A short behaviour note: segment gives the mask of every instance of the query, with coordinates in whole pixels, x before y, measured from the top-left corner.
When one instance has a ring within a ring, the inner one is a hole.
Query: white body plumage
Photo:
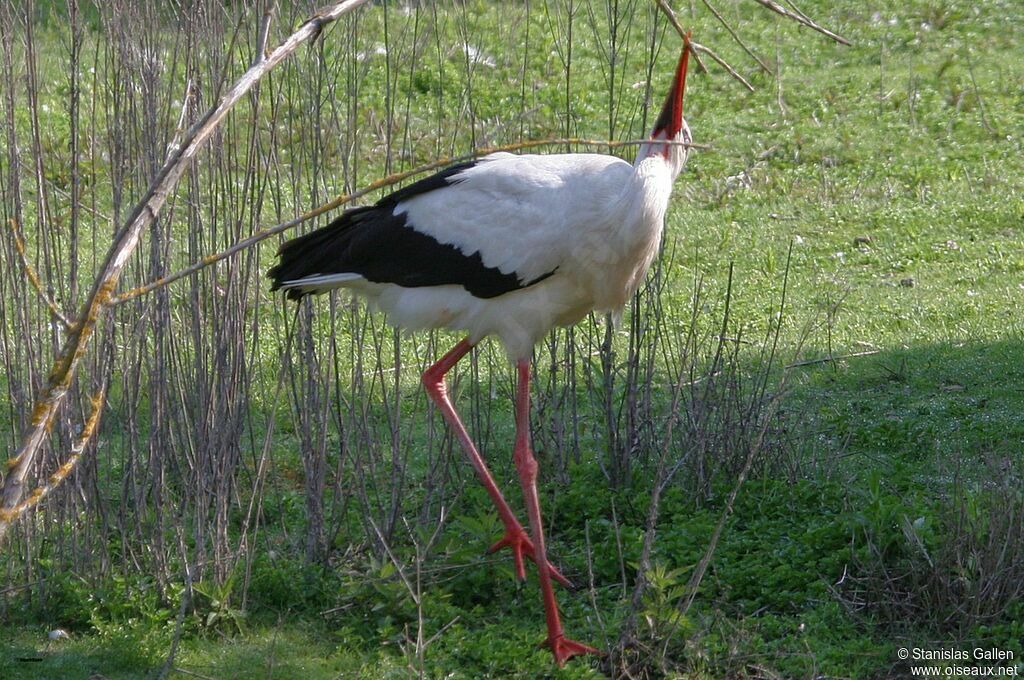
[[[640,285],[659,247],[666,210],[677,168],[659,152],[643,158],[634,166],[616,157],[594,154],[518,155],[497,152],[452,177],[448,186],[414,196],[393,207],[412,229],[456,247],[468,257],[478,252],[484,265],[527,282],[551,273],[541,281],[496,297],[480,298],[459,284],[413,287],[370,281],[355,273],[317,275],[283,283],[282,288],[300,288],[311,292],[346,286],[360,293],[385,312],[391,324],[406,329],[446,328],[466,332],[473,343],[492,335],[500,339],[512,360],[529,356],[533,346],[553,327],[575,324],[591,310],[619,312]]]
[[[533,347],[552,327],[575,324],[591,310],[620,311],[640,284],[657,251],[673,179],[663,157],[649,157],[637,167],[614,157],[591,154],[517,156],[503,153],[489,156],[461,174],[451,186],[411,198],[396,207],[395,213],[407,213],[408,223],[441,242],[453,244],[469,256],[478,251],[485,265],[516,275],[523,282],[554,272],[541,282],[492,298],[478,298],[459,285],[409,288],[359,279],[342,283],[366,295],[386,313],[391,323],[406,329],[444,328],[465,331],[473,343],[492,334],[500,339],[512,360],[530,356]]]

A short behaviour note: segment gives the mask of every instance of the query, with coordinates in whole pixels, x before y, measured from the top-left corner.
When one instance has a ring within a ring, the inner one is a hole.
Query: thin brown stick
[[[669,4],[664,0],[656,0],[659,7],[669,20],[672,25],[683,40],[684,46],[688,46],[692,48],[693,45],[690,34],[681,25],[676,14]],[[707,72],[706,66],[700,60],[699,55],[694,53],[703,71]]]
[[[755,60],[765,72],[770,74],[774,71],[759,57],[744,42],[732,27],[711,3],[709,0],[702,0],[703,3],[726,29],[733,38],[751,58]]]
[[[784,391],[780,390],[771,400],[766,410],[767,415],[764,419],[764,424],[759,428],[757,438],[750,448],[713,532],[705,552],[694,571],[688,584],[686,598],[679,611],[684,618],[689,611],[698,594],[700,585],[705,575],[713,557],[727,521],[732,515],[737,497],[748,476],[755,459],[762,450],[765,438],[768,432],[772,416],[778,411]],[[782,383],[785,384],[785,376]]]
[[[968,67],[968,70],[974,91],[976,97],[979,105],[979,109],[983,125],[990,134],[996,135],[998,133],[989,122],[986,113],[986,107],[976,80],[971,57],[970,47],[966,46],[964,50]]]
[[[745,86],[750,92],[754,92],[755,88],[733,67],[715,52],[709,48],[701,44],[695,42],[691,42],[691,49],[698,53],[702,53],[706,54],[723,67],[735,79]]]
[[[828,356],[820,358],[801,361],[789,364],[785,368],[789,369],[791,368],[802,367],[833,362],[845,359],[855,358],[874,355],[882,351],[875,349],[835,356]]]
[[[21,514],[18,510],[25,490],[25,483],[37,454],[47,439],[59,409],[70,389],[78,364],[86,352],[121,275],[144,232],[156,219],[184,171],[236,103],[268,73],[310,39],[320,34],[323,26],[365,4],[368,0],[343,0],[321,9],[261,61],[246,71],[215,107],[196,123],[185,139],[181,147],[173,152],[144,198],[131,213],[125,225],[117,235],[83,308],[80,318],[71,330],[56,358],[45,387],[36,400],[30,425],[23,437],[21,446],[8,462],[8,470],[0,490],[0,546],[13,523]]]
[[[201,680],[217,680],[210,676],[204,675],[197,672],[185,669],[181,667],[176,666],[172,668],[172,672],[200,679]]]
[[[31,582],[8,587],[0,590],[0,597],[38,586],[44,583],[44,579],[40,579]]]
[[[267,5],[261,24],[256,49],[252,66],[256,66],[266,59],[266,50],[269,37],[269,33],[274,11],[276,7],[276,1]]]
[[[176,619],[175,631],[167,658],[157,676],[157,680],[166,680],[174,669],[174,663],[183,633],[183,624],[187,613],[192,606],[193,594],[193,586],[192,573],[187,558],[184,562],[185,580],[185,587],[181,597],[181,601]]]
[[[686,616],[695,600],[701,583],[713,557],[727,521],[732,514],[736,499],[753,465],[755,459],[762,449],[772,421],[781,406],[789,376],[788,369],[783,372],[778,389],[763,412],[764,416],[755,441],[747,453],[743,466],[730,493],[704,554],[692,575],[687,587],[687,597],[679,611],[682,617]],[[785,308],[789,286],[789,275],[793,248],[791,243],[782,286],[782,295],[779,308],[780,319]],[[780,335],[780,328],[776,327],[767,363],[769,368],[773,364]],[[762,393],[767,384],[769,372],[766,371],[761,386]]]
[[[11,521],[15,520],[26,511],[37,505],[66,479],[77,466],[86,447],[98,431],[98,426],[105,402],[105,390],[101,389],[92,399],[92,411],[79,437],[72,447],[70,456],[47,480],[24,499],[11,509],[2,512],[9,514]],[[16,458],[8,461],[9,466],[18,464]],[[7,515],[3,515],[0,519],[5,519]]]
[[[819,25],[801,13],[798,14],[786,9],[772,0],[754,0],[755,2],[780,15],[812,29],[844,45],[850,46],[852,44],[848,40],[837,34]]]
[[[63,324],[65,330],[69,329],[73,324],[60,310],[57,304],[46,292],[39,276],[29,261],[27,255],[25,242],[16,219],[10,218],[9,223],[13,236],[15,248],[27,278],[41,299],[56,319]]]
[[[688,45],[695,55],[706,54],[725,68],[730,75],[746,87],[749,91],[754,92],[755,88],[729,64],[722,58],[709,48],[702,45],[691,40],[686,30],[681,26],[675,13],[665,0],[657,0],[658,7],[664,12],[675,29],[683,39],[685,45]]]
[[[350,203],[370,193],[396,184],[422,173],[496,152],[507,152],[548,145],[566,145],[599,146],[613,148],[643,144],[648,140],[607,141],[572,138],[559,138],[527,141],[507,145],[485,148],[463,156],[443,158],[400,173],[396,173],[375,181],[363,188],[349,194],[339,196],[332,200],[291,220],[258,232],[215,254],[206,257],[187,267],[111,298],[109,304],[117,305],[150,293],[195,273],[275,235],[286,231],[328,212]],[[666,142],[672,144],[702,150],[710,150],[712,146],[692,143]]]

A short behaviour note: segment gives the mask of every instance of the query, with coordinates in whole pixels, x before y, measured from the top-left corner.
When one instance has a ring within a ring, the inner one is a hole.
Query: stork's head
[[[659,116],[656,121],[649,141],[641,146],[637,159],[637,164],[648,157],[659,156],[665,160],[671,172],[673,180],[681,172],[687,161],[689,147],[679,144],[667,144],[658,142],[682,142],[687,144],[691,142],[690,130],[683,116],[683,105],[689,55],[691,49],[689,35],[687,35],[682,54],[678,63],[674,81]]]

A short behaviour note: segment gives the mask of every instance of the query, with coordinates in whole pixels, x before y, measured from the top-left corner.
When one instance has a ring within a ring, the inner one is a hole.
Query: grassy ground
[[[704,276],[709,316],[720,313],[729,262],[736,266],[731,315],[755,339],[767,331],[779,299],[787,252],[792,247],[783,357],[804,342],[808,359],[878,352],[795,368],[781,412],[793,429],[785,464],[752,479],[744,488],[693,607],[684,619],[675,615],[692,570],[704,552],[731,486],[728,479],[698,502],[672,490],[664,500],[652,589],[641,631],[652,673],[688,677],[897,677],[907,672],[896,649],[996,647],[1024,655],[1024,605],[1009,600],[1022,565],[998,560],[1007,550],[1020,556],[1024,430],[1024,153],[1024,58],[1020,29],[1024,14],[1015,2],[984,2],[966,8],[938,0],[920,0],[874,11],[858,3],[810,3],[803,9],[854,39],[855,47],[841,48],[787,28],[781,32],[782,85],[755,75],[758,92],[748,96],[722,74],[693,78],[686,108],[696,141],[714,144],[715,152],[696,155],[679,183],[667,227],[680,289],[669,293],[685,309],[688,281]],[[600,677],[599,662],[583,659],[558,672],[538,644],[543,616],[534,579],[517,587],[506,562],[479,556],[496,525],[482,494],[469,493],[458,503],[461,516],[426,564],[432,580],[418,608],[389,566],[362,557],[334,570],[312,570],[287,553],[259,558],[245,609],[229,591],[197,597],[197,615],[188,614],[176,666],[213,678],[404,677],[420,668],[430,677]],[[67,578],[54,600],[26,612],[0,631],[0,676],[7,678],[135,678],[160,668],[174,631],[177,603],[159,603],[144,578],[93,591]],[[577,579],[594,587],[561,599],[571,634],[604,647],[615,643],[627,605],[650,491],[640,482],[627,492],[608,491],[599,472],[583,469],[547,500],[555,553]],[[775,24],[754,22],[746,34],[757,45],[775,45]],[[45,629],[75,623],[74,639],[46,646]],[[409,651],[420,618],[429,644],[421,660]],[[479,116],[500,115],[501,98],[484,94]],[[597,67],[591,95],[579,84],[582,112],[600,91]],[[579,37],[580,74],[596,47]],[[479,87],[499,91],[506,81],[498,76]],[[590,549],[578,516],[590,517]],[[498,21],[484,10],[479,21]]]

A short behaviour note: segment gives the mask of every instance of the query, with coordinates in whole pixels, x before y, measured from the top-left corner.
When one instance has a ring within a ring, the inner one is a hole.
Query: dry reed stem
[[[98,430],[99,421],[106,402],[105,395],[105,390],[101,389],[91,400],[92,413],[86,422],[80,435],[72,447],[70,456],[55,472],[51,474],[45,483],[37,488],[26,498],[9,510],[0,508],[0,521],[13,521],[28,510],[37,505],[61,484],[73,471],[80,461],[83,452]]]
[[[0,490],[0,546],[12,525],[24,511],[21,504],[26,479],[38,452],[48,438],[59,408],[70,389],[77,365],[85,354],[102,314],[106,309],[123,270],[137,246],[145,229],[154,222],[186,168],[237,102],[268,73],[307,41],[318,36],[325,25],[365,4],[368,0],[343,0],[321,9],[264,58],[258,60],[239,79],[215,107],[196,123],[179,148],[172,153],[144,198],[132,212],[125,225],[117,235],[80,316],[58,353],[44,389],[36,401],[29,427],[23,437],[21,446],[8,461],[8,470]],[[33,499],[48,484],[32,492]]]
[[[732,27],[712,4],[707,0],[702,0],[704,4],[712,13],[716,18],[726,29],[733,38],[747,53],[753,59],[754,59],[765,72],[770,74],[774,71],[748,47]]]
[[[822,364],[827,363],[836,362],[847,359],[869,356],[879,354],[882,350],[875,349],[839,355],[831,355],[815,359],[804,360],[789,364],[784,368],[788,369]]]
[[[736,499],[749,474],[755,459],[761,452],[773,418],[779,410],[786,391],[790,369],[786,368],[783,372],[778,388],[762,412],[764,416],[755,440],[749,450],[717,523],[705,552],[692,575],[687,587],[687,597],[679,611],[682,617],[686,616],[696,598],[699,588],[713,557],[727,521],[732,514]],[[779,310],[780,320],[786,308],[793,249],[791,242],[784,272]],[[769,368],[774,364],[780,335],[780,328],[776,326],[767,363]],[[767,371],[760,388],[762,399],[767,385]]]
[[[709,56],[720,65],[735,79],[745,86],[750,92],[754,92],[755,88],[726,61],[711,49],[701,44],[695,42],[691,42],[691,48],[694,52],[707,54]]]
[[[750,92],[754,92],[755,88],[726,61],[709,48],[702,45],[691,40],[686,30],[681,26],[675,13],[667,3],[666,0],[657,0],[658,6],[666,15],[675,29],[683,39],[685,44],[696,56],[702,53],[707,55],[726,69],[728,73],[746,87]],[[701,63],[702,68],[706,71],[706,67]]]
[[[808,27],[846,46],[852,45],[848,40],[825,28],[816,23],[801,13],[797,14],[786,9],[772,0],[754,0],[754,1],[772,11],[786,18]]]
[[[213,255],[207,256],[187,267],[148,283],[125,292],[111,299],[109,305],[117,305],[145,295],[204,269],[275,235],[286,231],[323,214],[347,204],[377,190],[397,184],[414,176],[450,165],[498,152],[507,152],[548,145],[565,145],[598,146],[613,148],[643,144],[648,140],[609,141],[571,138],[557,138],[553,139],[533,140],[480,149],[471,154],[442,158],[406,171],[393,174],[375,181],[363,188],[349,194],[339,196],[334,199],[291,220],[258,232]],[[674,142],[665,143],[701,150],[711,150],[711,145]]]
[[[13,236],[15,248],[24,270],[27,278],[41,299],[48,308],[53,316],[64,326],[65,330],[70,329],[73,324],[60,310],[57,303],[45,292],[41,279],[27,258],[26,246],[17,221],[12,218],[9,223]]]
[[[728,71],[731,76],[743,84],[751,93],[756,89],[727,62],[708,47],[689,40],[676,15],[666,0],[656,0],[656,4],[666,15],[678,33],[690,46],[698,60],[700,53],[706,54]],[[754,0],[764,7],[786,18],[808,27],[844,45],[852,45],[849,41],[841,36],[821,26],[802,13],[791,12],[772,0]],[[708,8],[746,52],[767,72],[772,72],[762,60],[756,56],[714,7],[706,0],[702,0]],[[701,62],[701,67],[706,70]]]

